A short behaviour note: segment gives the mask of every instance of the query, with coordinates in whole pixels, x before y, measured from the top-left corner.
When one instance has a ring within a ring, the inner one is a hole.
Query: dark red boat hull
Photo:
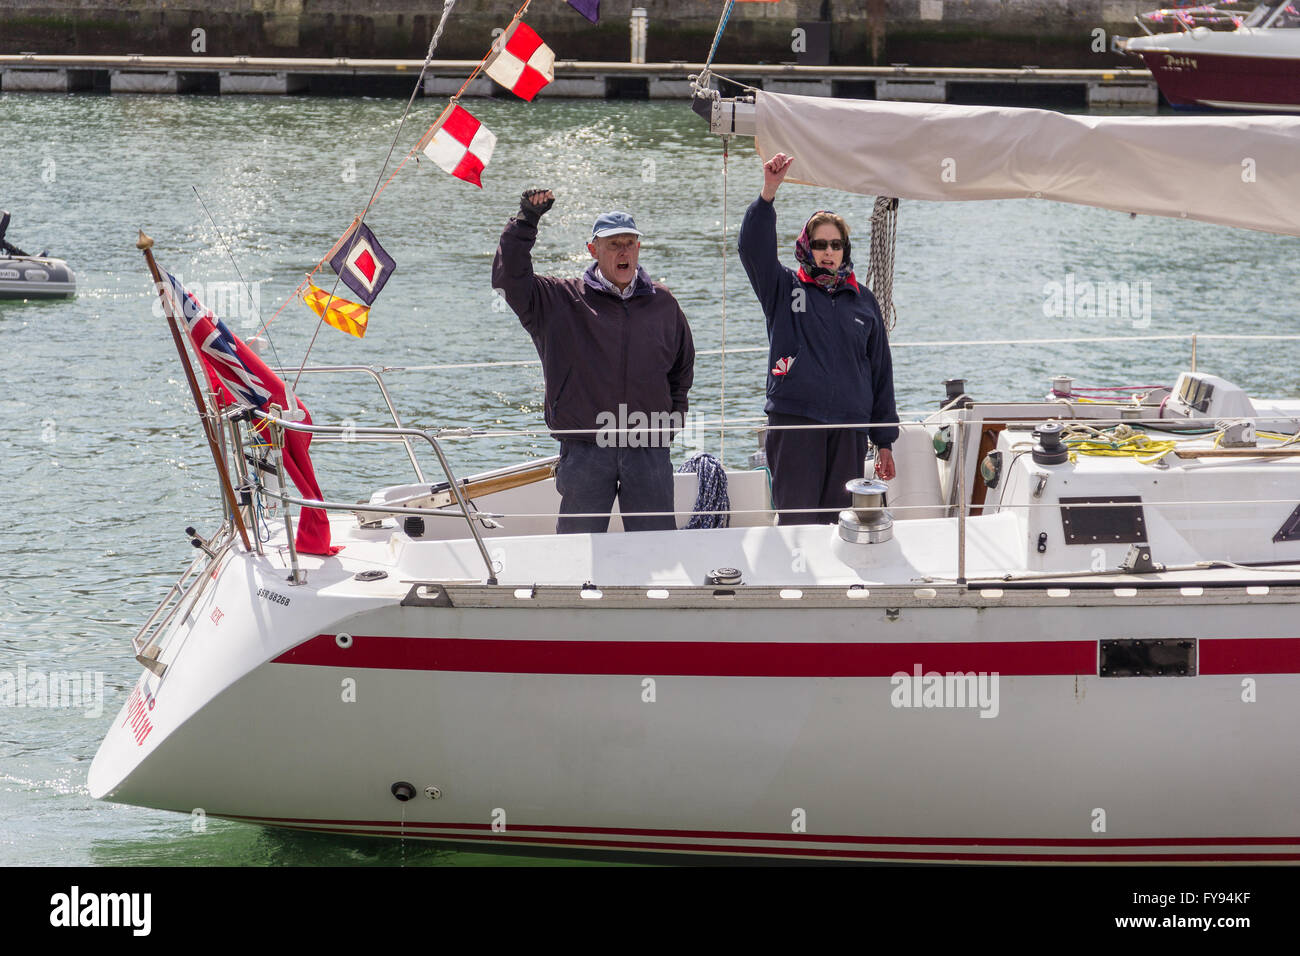
[[[1190,54],[1142,51],[1141,56],[1152,73],[1165,99],[1173,106],[1222,105],[1287,109],[1300,111],[1300,61],[1293,59],[1278,59],[1197,53]]]

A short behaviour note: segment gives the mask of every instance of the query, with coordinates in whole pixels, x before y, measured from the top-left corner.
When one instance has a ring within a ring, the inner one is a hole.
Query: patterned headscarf
[[[815,282],[827,291],[833,293],[848,284],[857,291],[858,284],[854,275],[851,254],[851,243],[847,237],[844,238],[843,258],[839,269],[834,273],[817,265],[811,248],[808,224],[806,223],[795,245],[795,256],[800,265],[797,278],[806,282]],[[809,217],[809,222],[818,214],[829,210],[819,210]]]

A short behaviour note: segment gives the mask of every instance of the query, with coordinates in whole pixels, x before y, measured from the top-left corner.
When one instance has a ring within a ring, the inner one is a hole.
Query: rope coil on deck
[[[701,529],[724,528],[729,526],[730,503],[725,468],[719,459],[710,454],[702,452],[694,455],[678,468],[678,473],[696,473],[699,479],[697,496],[691,518],[685,527],[689,529]]]
[[[1161,459],[1175,448],[1179,442],[1167,439],[1163,440],[1153,439],[1128,424],[1119,424],[1103,430],[1086,424],[1072,422],[1065,426],[1062,440],[1070,450],[1070,461],[1075,462],[1079,454],[1108,457],[1132,457],[1144,464],[1151,464]]]

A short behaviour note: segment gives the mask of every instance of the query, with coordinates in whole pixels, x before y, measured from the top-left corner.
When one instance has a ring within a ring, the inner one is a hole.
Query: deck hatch
[[[1115,496],[1111,497],[1060,497],[1060,508],[1066,545],[1093,545],[1101,543],[1138,543],[1148,541],[1141,496]]]
[[[1100,641],[1099,676],[1106,677],[1196,676],[1196,641],[1192,639],[1164,638],[1144,638]]]

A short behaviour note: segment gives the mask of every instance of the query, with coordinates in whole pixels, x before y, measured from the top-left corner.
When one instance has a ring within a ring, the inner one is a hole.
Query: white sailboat
[[[1065,385],[1044,401],[975,401],[959,394],[925,422],[904,423],[887,507],[869,484],[835,525],[775,526],[764,472],[731,471],[728,528],[556,536],[557,496],[545,462],[458,481],[434,433],[399,427],[354,429],[351,438],[406,441],[416,480],[376,490],[368,505],[328,501],[336,557],[298,554],[288,529],[248,548],[228,523],[213,537],[134,641],[143,672],[90,768],[91,794],[110,801],[322,832],[425,839],[492,849],[864,861],[1007,864],[1300,861],[1300,400],[1255,398],[1215,375],[1191,368],[1140,400],[1107,404],[1076,399]],[[1300,118],[1071,118],[1041,111],[855,102],[761,93],[747,101],[704,93],[696,101],[716,133],[756,136],[759,153],[798,152],[801,182],[909,199],[1042,198],[1300,235]],[[231,481],[265,503],[297,502],[272,475],[275,461],[248,441],[248,422],[223,416]],[[696,477],[677,475],[678,527],[690,516]],[[343,431],[272,418],[273,430]],[[1133,454],[1095,455],[1087,437]]]

